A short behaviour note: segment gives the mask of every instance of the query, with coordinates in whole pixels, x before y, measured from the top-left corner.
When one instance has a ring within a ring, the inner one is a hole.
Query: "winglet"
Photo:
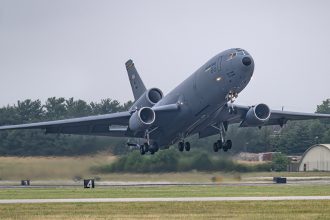
[[[134,97],[135,100],[139,99],[145,92],[146,90],[146,88],[143,82],[138,73],[132,60],[130,59],[125,63],[129,79]]]

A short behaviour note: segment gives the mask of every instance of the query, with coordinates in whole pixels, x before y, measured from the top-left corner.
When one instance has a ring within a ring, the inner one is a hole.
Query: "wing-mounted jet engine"
[[[131,131],[135,132],[144,131],[150,127],[154,123],[156,116],[154,110],[149,107],[143,107],[133,113],[129,120],[129,127]]]
[[[163,98],[163,94],[161,90],[157,88],[152,88],[147,90],[146,90],[140,98],[134,102],[134,103],[130,109],[130,111],[135,111],[133,110],[139,109],[145,107],[151,107],[153,106]]]
[[[156,117],[155,111],[152,108],[148,107],[143,107],[133,112],[129,120],[129,124],[128,126],[131,131],[135,134],[139,133],[140,132],[144,133],[144,137],[147,141],[142,145],[135,143],[127,143],[128,146],[134,146],[139,148],[142,155],[149,151],[152,155],[153,154],[158,151],[159,148],[157,143],[150,140],[149,136],[152,131],[156,128],[152,129],[151,127],[155,121]],[[148,129],[151,128],[151,129],[151,131]]]
[[[245,118],[241,124],[240,126],[242,127],[255,126],[260,126],[267,122],[269,119],[271,115],[271,112],[269,107],[265,104],[261,104],[263,103],[250,107],[250,108],[246,114]]]

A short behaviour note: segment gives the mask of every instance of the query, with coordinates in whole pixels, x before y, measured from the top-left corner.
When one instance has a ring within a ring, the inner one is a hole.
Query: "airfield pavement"
[[[7,199],[0,200],[0,204],[25,204],[46,203],[101,203],[136,202],[196,202],[225,201],[279,201],[296,200],[294,201],[301,200],[330,200],[330,196],[275,196],[273,197],[187,197],[165,198],[95,198],[73,199],[11,199]]]

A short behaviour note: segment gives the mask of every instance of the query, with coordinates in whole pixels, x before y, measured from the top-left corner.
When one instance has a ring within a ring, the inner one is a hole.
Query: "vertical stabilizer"
[[[134,97],[135,100],[139,99],[143,94],[146,90],[146,88],[138,73],[132,60],[129,60],[125,63],[128,75]]]

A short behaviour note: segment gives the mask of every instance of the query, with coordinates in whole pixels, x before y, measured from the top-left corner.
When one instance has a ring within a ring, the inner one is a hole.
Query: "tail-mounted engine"
[[[129,126],[130,130],[134,131],[134,132],[146,130],[147,129],[154,123],[156,115],[155,114],[154,110],[149,107],[144,107],[134,112],[129,120]]]
[[[131,108],[131,110],[139,109],[145,107],[151,107],[153,106],[163,98],[163,94],[161,90],[157,88],[152,88],[148,90],[147,90],[139,99],[135,101]]]
[[[255,106],[252,106],[248,111],[245,118],[241,124],[241,127],[260,126],[267,122],[269,119],[271,114],[270,109],[266,104],[259,104]]]

